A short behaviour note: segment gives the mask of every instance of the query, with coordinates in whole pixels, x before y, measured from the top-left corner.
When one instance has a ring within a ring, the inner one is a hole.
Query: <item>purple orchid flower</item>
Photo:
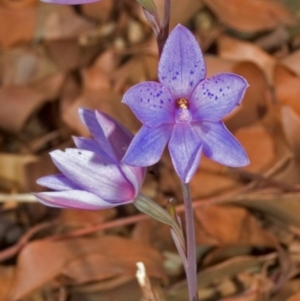
[[[246,152],[240,144],[226,128],[221,119],[234,109],[241,101],[248,85],[245,79],[240,76],[229,73],[222,73],[209,78],[205,78],[206,68],[202,53],[192,33],[181,25],[177,25],[168,38],[165,45],[159,62],[158,73],[160,82],[146,82],[135,85],[126,92],[122,101],[129,106],[143,125],[132,141],[122,161],[123,163],[134,166],[147,166],[155,164],[159,160],[166,145],[168,146],[173,164],[177,173],[183,182],[188,183],[198,168],[202,151],[209,158],[224,165],[235,167],[246,166],[249,162]]]
[[[54,207],[69,208],[87,209],[91,210],[108,208],[132,202],[136,199],[139,194],[140,189],[145,177],[146,169],[141,167],[133,167],[120,163],[121,158],[123,157],[133,137],[129,131],[109,116],[103,113],[86,109],[80,109],[79,114],[82,121],[87,127],[95,139],[79,137],[74,137],[74,141],[78,149],[68,149],[64,152],[59,150],[54,151],[50,153],[53,161],[62,174],[46,176],[38,179],[37,183],[55,191],[49,192],[35,193],[35,195],[40,202],[46,205]]]

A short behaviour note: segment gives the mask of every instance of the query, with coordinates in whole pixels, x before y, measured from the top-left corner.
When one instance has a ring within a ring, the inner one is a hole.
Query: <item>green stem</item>
[[[186,269],[187,279],[189,294],[190,301],[198,301],[197,275],[197,269],[196,248],[195,233],[194,218],[191,195],[190,190],[189,184],[181,182],[182,186],[184,204],[185,208],[186,235],[187,247],[187,265]]]

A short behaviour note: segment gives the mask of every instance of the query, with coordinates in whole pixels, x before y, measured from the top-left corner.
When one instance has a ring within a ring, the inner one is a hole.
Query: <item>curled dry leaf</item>
[[[246,0],[242,1],[238,0],[229,0],[225,1],[221,0],[202,0],[217,16],[224,24],[236,30],[246,32],[252,32],[269,30],[281,25],[292,25],[296,23],[296,21],[292,15],[287,9],[286,7],[275,1],[267,0]]]
[[[243,41],[236,39],[230,37],[225,35],[221,35],[218,40],[219,53],[220,57],[233,60],[244,61],[248,61],[252,62],[262,69],[265,74],[269,84],[273,83],[273,70],[276,63],[276,60],[257,46],[252,43]]]
[[[197,235],[197,243],[207,245],[207,244],[220,245],[246,245],[266,247],[275,247],[274,238],[267,232],[262,229],[254,217],[245,209],[232,206],[215,206],[205,206],[195,211],[198,226],[196,227]],[[209,241],[203,241],[204,236],[209,237]]]
[[[131,276],[123,279],[127,280],[134,278],[134,273],[131,275],[131,264],[135,272],[135,262],[144,260],[149,275],[163,280],[164,275],[162,263],[162,258],[158,252],[149,246],[122,238],[111,236],[100,237],[85,239],[72,239],[61,241],[40,240],[30,243],[22,250],[18,259],[17,269],[12,287],[10,291],[9,301],[15,301],[20,299],[34,290],[59,276],[66,276],[75,283],[83,283],[87,281],[108,280],[113,277],[112,281],[119,276]]]

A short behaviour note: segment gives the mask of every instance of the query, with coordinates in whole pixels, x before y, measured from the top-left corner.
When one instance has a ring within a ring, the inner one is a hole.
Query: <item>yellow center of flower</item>
[[[184,98],[181,98],[176,101],[176,103],[177,107],[175,119],[177,123],[183,123],[190,122],[192,119],[191,112],[190,114],[189,107],[189,102],[188,100]]]
[[[181,98],[177,100],[177,104],[178,108],[185,109],[187,109],[189,105],[189,104],[188,100],[184,98]]]

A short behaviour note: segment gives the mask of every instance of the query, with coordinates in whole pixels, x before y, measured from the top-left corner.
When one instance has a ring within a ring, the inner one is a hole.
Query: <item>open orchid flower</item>
[[[146,169],[141,167],[133,167],[120,163],[121,158],[123,157],[133,136],[127,129],[106,114],[96,111],[95,112],[87,109],[80,109],[79,114],[82,121],[90,131],[94,139],[90,138],[74,137],[74,141],[78,149],[68,149],[64,152],[59,150],[54,151],[50,153],[53,161],[62,174],[46,176],[37,180],[38,184],[55,191],[47,192],[35,193],[35,195],[40,202],[46,205],[54,207],[86,209],[92,210],[108,208],[132,202],[138,197],[140,189],[145,177]]]
[[[245,79],[240,76],[229,73],[222,73],[206,79],[206,66],[200,48],[192,33],[180,24],[170,33],[165,45],[159,62],[158,73],[160,82],[146,82],[135,85],[125,93],[122,101],[129,106],[143,125],[132,141],[123,159],[123,163],[134,166],[148,166],[158,162],[166,145],[168,146],[173,164],[177,173],[183,182],[189,182],[199,165],[202,151],[209,158],[226,166],[239,167],[249,164],[248,158],[242,146],[226,128],[221,119],[234,109],[241,101],[248,85]]]

